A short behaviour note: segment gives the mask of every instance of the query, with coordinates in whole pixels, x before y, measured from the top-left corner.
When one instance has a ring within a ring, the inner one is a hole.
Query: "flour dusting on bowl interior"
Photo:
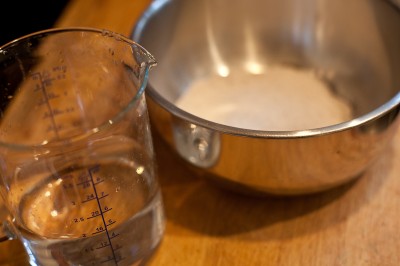
[[[268,68],[263,74],[252,74],[248,72],[233,69],[227,77],[216,75],[209,76],[205,78],[196,80],[190,84],[186,91],[178,98],[175,104],[180,108],[192,114],[207,120],[226,125],[240,128],[260,130],[279,131],[312,129],[337,124],[351,119],[351,106],[346,100],[339,97],[330,90],[328,84],[317,77],[313,70],[278,66]]]

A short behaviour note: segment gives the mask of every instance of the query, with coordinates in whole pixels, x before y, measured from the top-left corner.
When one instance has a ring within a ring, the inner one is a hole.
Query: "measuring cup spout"
[[[146,69],[150,69],[155,66],[157,65],[156,58],[155,60],[154,56],[138,43],[134,43],[133,45],[133,49],[134,55],[137,61],[141,68]]]
[[[157,65],[157,63],[153,55],[150,53],[143,47],[139,44],[132,41],[132,46],[131,44],[133,55],[134,56],[136,63],[136,65],[139,69],[134,70],[135,75],[139,78],[138,83],[139,81],[139,87],[138,94],[135,98],[141,94],[142,94],[145,89],[147,85],[148,80],[149,72],[151,68]]]
[[[146,50],[145,49],[147,60],[145,62],[149,69],[150,69],[158,64],[157,63],[157,62],[153,55],[151,54]]]

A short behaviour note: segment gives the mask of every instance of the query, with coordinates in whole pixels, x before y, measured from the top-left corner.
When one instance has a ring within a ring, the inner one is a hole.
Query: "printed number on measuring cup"
[[[73,219],[75,223],[82,222],[84,221],[84,217],[79,217],[81,218],[75,218]]]

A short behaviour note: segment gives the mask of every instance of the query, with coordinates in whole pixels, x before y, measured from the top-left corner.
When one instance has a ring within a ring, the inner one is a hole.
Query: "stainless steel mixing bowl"
[[[147,91],[149,110],[154,129],[191,165],[205,176],[216,180],[230,188],[252,193],[291,195],[320,191],[337,186],[357,177],[387,148],[396,131],[399,119],[400,85],[400,12],[393,2],[380,0],[278,0],[154,0],[133,29],[131,38],[140,43],[154,55],[159,63],[152,73]],[[272,64],[283,64],[302,69],[312,69],[331,85],[337,95],[348,100],[352,106],[352,118],[341,123],[319,128],[306,128],[302,130],[286,131],[251,130],[220,124],[200,118],[177,107],[175,101],[193,81],[219,71],[222,61],[226,68],[247,65],[255,60],[258,65],[267,67]]]

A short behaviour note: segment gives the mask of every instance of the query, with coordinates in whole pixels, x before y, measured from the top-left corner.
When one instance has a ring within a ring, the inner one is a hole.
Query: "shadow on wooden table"
[[[9,240],[11,241],[0,242],[0,265],[5,266],[26,266],[30,265],[28,262],[28,256],[25,251],[21,242],[17,240]]]
[[[198,177],[172,150],[160,137],[155,134],[154,138],[159,167],[160,181],[162,188],[166,213],[168,221],[167,226],[182,227],[187,230],[169,230],[173,234],[185,234],[190,231],[212,236],[233,237],[238,236],[242,239],[246,239],[254,241],[269,239],[285,239],[313,233],[322,230],[339,223],[343,222],[369,202],[380,189],[385,181],[392,162],[393,151],[389,150],[385,155],[378,160],[359,178],[347,184],[325,192],[311,195],[283,198],[274,197],[256,198],[238,194],[219,187],[212,183]]]

